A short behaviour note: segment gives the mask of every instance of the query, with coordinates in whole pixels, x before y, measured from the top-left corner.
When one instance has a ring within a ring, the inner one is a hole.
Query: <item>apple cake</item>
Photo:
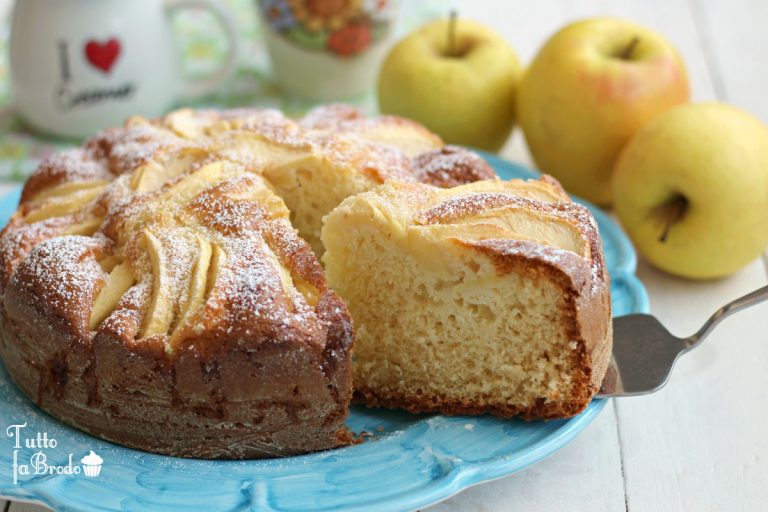
[[[371,406],[401,408],[414,412],[438,412],[446,414],[492,414],[503,417],[554,418],[574,415],[584,409],[601,384],[611,354],[612,332],[609,281],[596,224],[588,209],[572,202],[554,179],[546,177],[536,181],[481,181],[444,190],[418,183],[389,183],[349,198],[326,217],[321,237],[326,250],[323,258],[329,283],[348,305],[357,331],[352,367],[355,398]]]
[[[11,377],[24,393],[50,414],[77,428],[130,447],[176,456],[210,458],[255,458],[290,455],[340,446],[352,441],[344,425],[352,392],[351,359],[354,331],[347,307],[327,285],[323,270],[310,244],[322,254],[319,238],[322,217],[347,197],[389,181],[455,183],[495,176],[465,150],[444,147],[440,139],[415,123],[394,117],[367,119],[350,107],[328,105],[295,122],[271,110],[178,111],[156,120],[133,117],[122,128],[108,129],[79,148],[53,156],[41,164],[24,186],[19,208],[0,235],[0,354]]]

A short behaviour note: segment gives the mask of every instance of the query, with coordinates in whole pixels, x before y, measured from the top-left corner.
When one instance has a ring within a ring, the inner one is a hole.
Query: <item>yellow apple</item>
[[[492,151],[500,150],[514,126],[516,89],[521,73],[521,68],[516,54],[503,38],[485,25],[459,18],[453,25],[450,19],[428,23],[409,35],[396,45],[385,60],[378,79],[378,99],[381,112],[415,119],[439,135],[448,143],[465,145]]]
[[[653,264],[673,274],[696,279],[716,278],[732,273],[757,257],[768,243],[768,128],[756,118],[731,106],[714,102],[676,107],[653,121],[638,132],[621,153],[615,169],[613,187],[616,213],[640,252]]]
[[[518,97],[519,122],[524,132],[528,146],[537,165],[543,172],[554,176],[570,191],[604,207],[611,203],[610,176],[615,160],[623,146],[636,131],[650,120],[670,108],[689,100],[688,78],[682,61],[676,50],[660,36],[650,30],[624,20],[611,18],[597,18],[580,21],[567,26],[553,36],[538,53],[521,81]]]

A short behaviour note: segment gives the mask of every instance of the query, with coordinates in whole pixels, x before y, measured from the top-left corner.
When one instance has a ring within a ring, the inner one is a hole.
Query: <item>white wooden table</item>
[[[728,319],[702,347],[682,358],[668,386],[654,395],[614,401],[575,441],[552,457],[520,473],[470,489],[428,510],[432,512],[465,511],[615,511],[648,512],[685,511],[768,511],[768,438],[764,426],[768,421],[768,303]],[[724,100],[743,108],[768,121],[768,2],[757,0],[706,1],[702,0],[518,0],[512,1],[470,0],[454,2],[461,14],[488,24],[505,36],[527,63],[547,37],[570,20],[595,15],[622,16],[653,28],[675,43],[687,63],[694,100]],[[689,282],[665,275],[641,261],[637,272],[649,291],[652,311],[677,335],[692,334],[717,307],[768,282],[768,256],[764,256],[729,278],[713,282]],[[519,130],[502,153],[509,159],[531,164]],[[5,502],[6,512],[41,511],[39,506]]]

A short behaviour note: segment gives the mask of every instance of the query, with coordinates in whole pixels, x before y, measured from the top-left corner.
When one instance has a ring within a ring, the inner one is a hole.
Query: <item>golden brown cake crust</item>
[[[414,159],[415,174],[418,181],[442,188],[448,188],[478,181],[497,178],[496,173],[488,163],[476,153],[461,147],[448,145],[442,148],[417,155]]]

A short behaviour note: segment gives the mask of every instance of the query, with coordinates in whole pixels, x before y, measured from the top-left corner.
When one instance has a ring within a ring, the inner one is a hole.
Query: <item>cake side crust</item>
[[[139,343],[115,332],[84,336],[58,332],[35,304],[10,297],[0,318],[1,333],[0,354],[11,377],[21,390],[42,409],[70,425],[97,436],[133,448],[173,456],[224,459],[248,459],[291,455],[345,446],[353,440],[344,425],[352,389],[351,367],[348,355],[351,345],[351,321],[339,298],[325,297],[328,321],[335,323],[327,348],[269,340],[221,340],[216,353],[202,354],[190,348],[168,357],[160,340],[143,340]]]

